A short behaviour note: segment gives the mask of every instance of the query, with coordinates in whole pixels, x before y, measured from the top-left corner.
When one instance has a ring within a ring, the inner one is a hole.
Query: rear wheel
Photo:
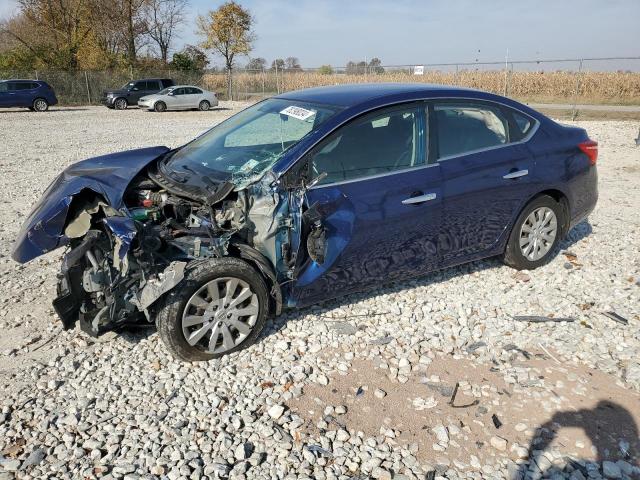
[[[226,257],[200,262],[187,271],[182,282],[164,298],[155,318],[159,334],[167,348],[174,357],[186,361],[210,360],[241,349],[253,343],[263,328],[266,320],[268,301],[268,292],[264,281],[260,274],[244,261],[236,258]]]
[[[204,100],[202,100],[199,104],[199,110],[202,111],[208,111],[210,108],[210,104],[208,101]]]
[[[128,107],[128,103],[126,99],[124,98],[117,98],[114,102],[114,108],[118,110],[124,110]]]
[[[44,99],[42,98],[38,98],[33,101],[32,107],[34,111],[39,112],[43,112],[48,110],[49,106],[48,102]]]
[[[532,200],[524,209],[514,224],[503,258],[504,263],[512,267],[520,270],[524,269],[531,270],[548,263],[553,256],[562,234],[562,227],[564,223],[563,208],[556,200],[549,196],[543,195]]]
[[[161,101],[159,101],[154,104],[154,110],[157,112],[162,112],[166,111],[167,107],[165,103]]]

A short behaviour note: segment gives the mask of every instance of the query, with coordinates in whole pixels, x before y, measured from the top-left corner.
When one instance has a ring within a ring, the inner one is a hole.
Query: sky
[[[269,63],[275,58],[298,57],[303,67],[315,67],[325,64],[343,66],[350,60],[379,57],[385,65],[406,65],[504,60],[507,53],[511,59],[542,59],[617,56],[640,56],[640,0],[365,0],[237,0],[254,15],[257,39],[251,56],[265,58]],[[221,5],[223,0],[190,0],[186,23],[176,43],[177,50],[185,44],[197,44],[199,40],[194,30],[195,17]],[[596,65],[604,69],[629,68],[640,71],[640,60]],[[0,18],[15,10],[16,0],[0,0]],[[221,60],[214,57],[214,63],[221,64]]]

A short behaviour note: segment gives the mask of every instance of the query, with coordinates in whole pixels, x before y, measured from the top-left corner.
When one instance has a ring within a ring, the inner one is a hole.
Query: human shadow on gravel
[[[498,257],[493,257],[435,271],[422,276],[388,283],[380,287],[351,294],[297,310],[286,311],[280,316],[270,321],[255,342],[259,342],[283,329],[288,322],[298,320],[311,313],[315,314],[325,320],[346,321],[353,320],[354,316],[332,316],[328,312],[335,309],[381,295],[394,295],[416,287],[423,287],[448,281],[459,276],[467,275],[490,269],[503,267],[507,268]],[[574,227],[559,244],[554,254],[554,258],[562,251],[568,249],[592,233],[592,228],[589,222],[585,220]],[[373,312],[370,316],[384,314],[389,312]]]
[[[536,429],[528,449],[528,459],[520,465],[512,480],[522,480],[526,478],[555,478],[560,475],[581,478],[574,471],[578,470],[585,479],[594,476],[593,472],[597,472],[604,478],[620,478],[622,472],[627,477],[636,478],[640,477],[640,469],[634,473],[629,471],[634,466],[638,467],[640,455],[640,441],[637,425],[632,414],[620,404],[610,401],[601,401],[592,409],[585,409],[557,412],[546,422]],[[565,456],[563,466],[553,465],[544,453],[558,436],[560,429],[581,429],[590,441],[595,451],[596,461]],[[605,460],[607,472],[603,472]]]

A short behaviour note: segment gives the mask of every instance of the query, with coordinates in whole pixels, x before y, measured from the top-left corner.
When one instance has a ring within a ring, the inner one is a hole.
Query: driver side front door
[[[292,288],[292,297],[296,306],[303,306],[398,279],[418,275],[437,268],[438,260],[436,245],[441,218],[440,169],[426,163],[426,114],[421,102],[381,109],[352,121],[331,134],[300,161],[308,162],[313,176],[321,180],[306,192],[306,210],[303,214],[303,230],[296,278]]]

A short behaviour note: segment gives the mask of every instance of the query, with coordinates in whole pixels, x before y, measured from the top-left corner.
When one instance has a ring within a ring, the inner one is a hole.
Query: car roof
[[[366,84],[347,84],[312,88],[284,93],[276,98],[350,107],[365,102],[383,97],[407,94],[416,94],[423,93],[425,97],[437,96],[441,94],[462,93],[471,93],[478,94],[480,98],[484,92],[453,86],[416,83],[370,83]]]
[[[193,85],[174,85],[166,88],[173,88],[171,89],[180,88],[188,87],[193,88],[197,88],[201,90],[205,90],[201,87]]]

